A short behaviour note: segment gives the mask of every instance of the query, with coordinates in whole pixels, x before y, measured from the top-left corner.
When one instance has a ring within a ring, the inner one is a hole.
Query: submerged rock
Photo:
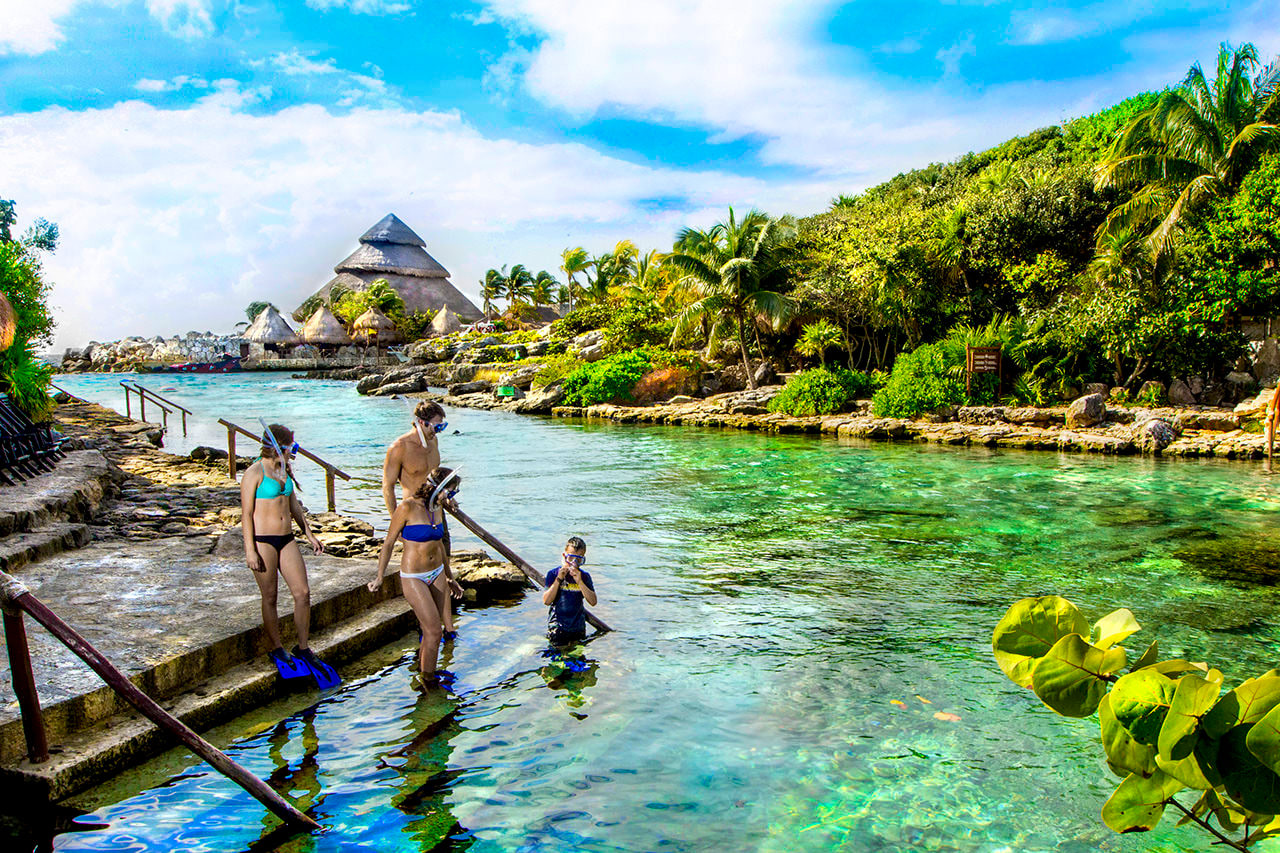
[[[1177,437],[1175,431],[1169,423],[1159,419],[1152,419],[1146,421],[1139,426],[1134,441],[1139,450],[1144,453],[1159,454]]]

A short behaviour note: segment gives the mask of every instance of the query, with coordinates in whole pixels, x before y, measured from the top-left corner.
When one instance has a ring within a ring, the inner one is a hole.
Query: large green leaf
[[[1280,773],[1280,705],[1278,705],[1260,719],[1247,734],[1246,746],[1262,764],[1275,772]]]
[[[1101,737],[1108,765],[1112,772],[1122,779],[1131,773],[1149,777],[1157,768],[1155,761],[1156,751],[1155,747],[1141,744],[1134,740],[1127,730],[1116,720],[1111,708],[1111,696],[1108,694],[1103,697],[1098,710],[1101,732]]]
[[[1021,686],[1032,688],[1032,672],[1038,660],[1047,654],[1051,648],[1065,636],[1072,634],[1088,635],[1090,626],[1075,604],[1059,596],[1044,596],[1037,598],[1026,598],[1015,603],[997,625],[993,634],[993,650],[997,663],[1009,678]]]
[[[1126,728],[1137,742],[1156,747],[1161,728],[1176,691],[1177,682],[1151,668],[1124,675],[1116,681],[1111,693],[1111,705],[1117,721]]]
[[[1181,782],[1157,770],[1149,779],[1133,773],[1123,780],[1103,806],[1102,815],[1105,823],[1113,830],[1119,833],[1148,831],[1158,823],[1170,798],[1183,787]]]
[[[1280,776],[1259,761],[1247,745],[1248,737],[1255,724],[1246,723],[1232,728],[1220,741],[1215,763],[1227,793],[1238,803],[1247,810],[1269,815],[1280,814]]]
[[[1084,717],[1094,713],[1106,692],[1110,676],[1124,666],[1126,658],[1123,648],[1117,647],[1104,651],[1091,645],[1079,634],[1072,633],[1062,637],[1035,666],[1032,672],[1032,687],[1037,696],[1053,710],[1065,716]]]
[[[1158,653],[1158,641],[1153,640],[1137,661],[1132,666],[1131,671],[1136,671],[1153,665],[1157,663]]]
[[[1100,648],[1105,650],[1118,643],[1122,642],[1128,637],[1140,630],[1140,626],[1131,611],[1126,608],[1120,608],[1104,616],[1095,623],[1093,633],[1094,639],[1093,644]]]
[[[1241,724],[1256,723],[1280,703],[1280,676],[1270,672],[1256,679],[1249,679],[1222,696],[1211,710],[1203,718],[1202,723],[1204,730],[1211,738],[1221,738],[1230,730]]]
[[[1158,754],[1155,758],[1155,763],[1159,770],[1176,779],[1184,786],[1204,791],[1213,789],[1217,785],[1210,778],[1210,773],[1206,772],[1193,753],[1180,760],[1169,760]],[[1214,779],[1218,778],[1216,774],[1212,774]]]
[[[1176,682],[1176,688],[1171,704],[1160,729],[1157,743],[1161,757],[1170,762],[1179,761],[1189,756],[1199,735],[1201,720],[1215,705],[1221,689],[1221,677],[1219,672],[1216,680],[1210,680],[1195,674],[1185,675]]]

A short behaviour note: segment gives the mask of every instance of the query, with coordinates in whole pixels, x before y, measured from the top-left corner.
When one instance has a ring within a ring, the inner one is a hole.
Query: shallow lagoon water
[[[1209,660],[1237,679],[1272,667],[1280,638],[1275,589],[1223,579],[1212,556],[1247,549],[1274,530],[1280,487],[1258,465],[867,444],[710,430],[593,424],[451,410],[441,453],[464,468],[463,507],[537,565],[553,565],[566,534],[585,536],[605,618],[621,630],[587,643],[583,673],[543,656],[544,609],[532,595],[510,606],[465,612],[445,663],[458,677],[450,695],[413,692],[399,643],[376,671],[278,723],[258,717],[228,728],[233,756],[312,808],[326,832],[282,842],[258,804],[196,762],[157,786],[149,775],[170,773],[175,757],[89,796],[95,810],[55,845],[64,850],[409,850],[874,850],[1045,851],[1205,849],[1198,834],[1170,827],[1142,836],[1114,836],[1097,813],[1115,781],[1100,759],[1095,720],[1062,720],[1003,678],[990,657],[989,633],[1010,602],[1025,595],[1060,592],[1095,616],[1128,605],[1167,655]],[[190,440],[171,446],[226,445],[220,415],[251,428],[259,415],[294,426],[300,442],[359,478],[339,487],[339,509],[383,523],[377,479],[384,445],[408,426],[408,410],[400,401],[358,397],[351,384],[249,375],[144,379],[197,413]],[[58,381],[74,393],[124,409],[117,376],[75,376]],[[303,500],[318,508],[324,483],[302,467]]]

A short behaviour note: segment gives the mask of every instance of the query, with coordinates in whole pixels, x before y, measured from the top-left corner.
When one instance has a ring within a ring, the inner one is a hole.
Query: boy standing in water
[[[582,538],[574,536],[567,539],[561,565],[547,573],[545,580],[546,588],[542,597],[543,603],[549,606],[548,623],[548,637],[554,645],[562,645],[582,640],[586,635],[586,617],[584,604],[594,606],[598,600],[590,573],[581,569],[585,561],[586,543]]]

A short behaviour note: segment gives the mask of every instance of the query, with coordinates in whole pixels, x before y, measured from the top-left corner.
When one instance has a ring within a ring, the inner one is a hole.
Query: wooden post
[[[19,705],[29,760],[34,763],[45,762],[49,757],[48,743],[31,664],[23,617],[20,609],[5,607],[3,615],[3,624],[13,686]]]
[[[132,419],[131,410],[131,399],[129,386],[123,385],[126,398],[126,414],[127,418]]]
[[[6,574],[0,572],[0,600],[8,607],[16,608],[30,615],[87,664],[118,694],[159,727],[180,741],[222,774],[228,777],[288,824],[318,830],[319,824],[298,810],[260,779],[251,774],[166,711],[131,682],[89,643],[28,591],[20,582]]]
[[[185,409],[181,413],[182,421],[183,436],[187,438],[187,413]]]
[[[162,406],[161,407],[163,415],[163,427],[167,432],[167,417],[169,413],[168,409]]]
[[[229,476],[232,480],[236,479],[237,460],[236,453],[236,432],[234,427],[228,425],[227,429],[228,453],[228,472]]]
[[[325,467],[326,479],[326,489],[328,504],[328,510],[331,512],[336,512],[335,483],[335,477],[332,469]]]
[[[140,419],[144,424],[146,421],[146,413],[145,409],[146,399],[145,395],[139,389]]]
[[[444,508],[475,535],[495,549],[524,573],[540,589],[545,588],[545,577],[503,543],[454,505],[445,504]],[[586,621],[601,632],[607,632],[612,630],[609,626],[589,611],[585,611]]]

